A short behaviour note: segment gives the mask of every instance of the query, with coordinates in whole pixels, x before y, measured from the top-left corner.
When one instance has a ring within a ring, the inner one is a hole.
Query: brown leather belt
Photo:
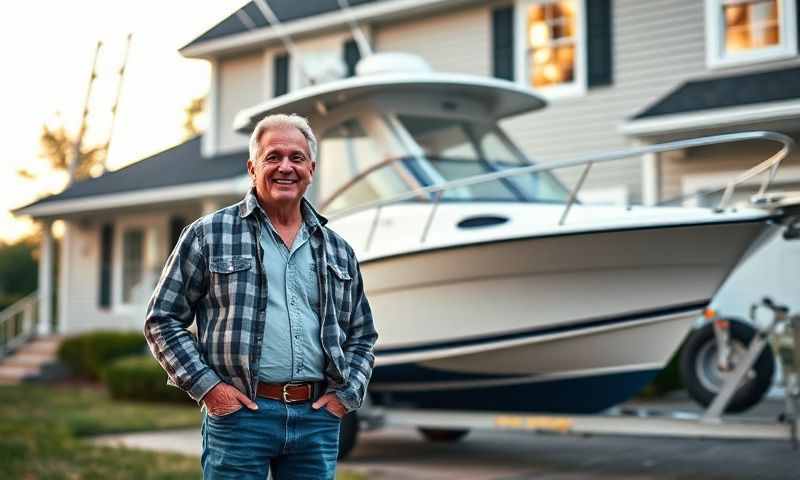
[[[309,401],[313,401],[318,398],[320,389],[320,383],[309,382],[307,383],[293,383],[279,384],[259,383],[257,389],[257,396],[280,401],[287,404]]]

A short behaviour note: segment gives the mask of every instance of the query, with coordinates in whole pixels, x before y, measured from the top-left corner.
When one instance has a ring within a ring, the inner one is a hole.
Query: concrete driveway
[[[340,468],[366,473],[368,478],[383,480],[516,480],[527,479],[550,480],[776,480],[800,480],[800,452],[793,450],[789,441],[733,441],[600,436],[569,436],[512,432],[474,431],[459,443],[445,444],[426,442],[414,429],[403,427],[390,427],[377,431],[362,433],[358,444],[348,459],[340,464]],[[127,447],[168,451],[200,456],[200,434],[198,429],[168,432],[153,432],[99,437],[96,441],[108,445],[123,445]],[[782,408],[780,402],[770,401],[759,406],[759,411],[773,414]]]

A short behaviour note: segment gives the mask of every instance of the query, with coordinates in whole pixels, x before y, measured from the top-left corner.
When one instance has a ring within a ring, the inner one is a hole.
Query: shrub
[[[103,370],[103,380],[107,387],[112,398],[117,399],[165,402],[193,402],[187,394],[179,389],[166,384],[167,375],[151,355],[136,355],[118,359]]]
[[[82,334],[65,339],[61,345],[58,352],[59,359],[77,376],[95,380],[100,379],[102,370],[117,358],[143,353],[147,351],[146,343],[143,334],[139,332],[127,332],[97,331]]]

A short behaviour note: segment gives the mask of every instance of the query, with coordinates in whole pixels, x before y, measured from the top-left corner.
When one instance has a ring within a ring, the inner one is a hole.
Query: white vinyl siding
[[[227,152],[246,149],[248,138],[233,131],[233,123],[235,116],[240,110],[252,106],[265,100],[264,87],[264,74],[265,70],[264,61],[265,55],[261,52],[256,52],[219,61],[219,84],[218,101],[219,111],[217,129],[219,151]]]
[[[379,52],[404,52],[418,55],[427,61],[435,71],[484,75],[491,75],[491,26],[490,11],[485,7],[471,7],[461,10],[453,10],[446,13],[373,27],[375,49]]]

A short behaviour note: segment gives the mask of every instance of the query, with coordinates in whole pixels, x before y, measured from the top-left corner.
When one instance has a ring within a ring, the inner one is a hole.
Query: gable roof
[[[175,187],[234,178],[246,175],[247,152],[243,151],[210,157],[204,157],[201,152],[202,137],[198,136],[183,143],[115,171],[108,172],[98,177],[76,182],[60,193],[46,197],[28,205],[14,210],[16,214],[29,214],[26,210],[47,206],[74,200],[101,197],[107,195],[169,187]]]
[[[637,120],[675,114],[694,112],[713,109],[749,105],[776,101],[800,99],[800,67],[741,74],[708,79],[688,81],[632,117],[631,120]]]
[[[268,27],[269,23],[253,0],[245,5],[213,27],[181,48],[181,50],[212,40],[246,32],[252,29]],[[284,23],[335,11],[341,10],[338,0],[270,0],[269,5],[279,20]],[[349,0],[350,7],[354,7],[359,5],[388,0]]]

